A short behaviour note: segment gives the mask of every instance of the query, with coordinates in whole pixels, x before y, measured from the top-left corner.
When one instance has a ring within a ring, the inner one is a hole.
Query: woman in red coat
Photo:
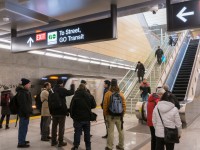
[[[151,150],[155,150],[156,146],[156,142],[155,131],[152,121],[152,116],[154,108],[162,96],[165,91],[162,87],[157,87],[156,92],[156,93],[151,94],[148,99],[147,108],[147,125],[149,126],[151,134]]]

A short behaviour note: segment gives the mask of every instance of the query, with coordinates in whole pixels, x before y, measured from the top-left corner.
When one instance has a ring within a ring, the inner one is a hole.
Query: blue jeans
[[[148,94],[142,94],[142,100],[143,102],[147,102],[148,100]]]
[[[18,136],[18,144],[21,145],[25,144],[26,137],[28,130],[29,120],[29,116],[28,118],[22,117],[20,117],[19,125]]]
[[[75,147],[78,147],[80,144],[80,138],[83,130],[84,132],[84,138],[86,150],[91,150],[90,134],[90,121],[75,121],[75,119],[73,125],[75,130],[74,131],[74,143],[73,143]]]

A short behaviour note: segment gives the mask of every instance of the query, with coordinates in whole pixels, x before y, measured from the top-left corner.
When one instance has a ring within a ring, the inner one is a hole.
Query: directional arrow
[[[183,22],[187,22],[187,19],[185,18],[185,16],[191,16],[191,15],[194,15],[194,11],[191,11],[191,12],[185,12],[186,9],[188,9],[186,7],[183,7],[180,12],[176,15],[180,20],[182,20]],[[184,13],[185,12],[185,13]]]
[[[34,44],[34,40],[30,37],[27,42],[27,45],[28,43],[30,48],[32,45],[33,42]]]

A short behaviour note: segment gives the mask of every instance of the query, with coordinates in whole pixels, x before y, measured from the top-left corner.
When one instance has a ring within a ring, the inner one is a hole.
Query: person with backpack
[[[68,96],[70,96],[74,94],[75,88],[74,82],[72,80],[71,88],[72,89],[68,90],[63,87],[64,85],[64,81],[58,78],[57,83],[54,88],[53,88],[49,94],[48,102],[49,106],[50,113],[52,116],[52,125],[51,136],[52,134],[51,146],[56,146],[58,143],[58,147],[66,146],[67,144],[64,140],[65,122],[66,118],[69,114],[67,106],[65,97]],[[57,139],[57,128],[59,125],[58,138],[58,142]]]
[[[155,129],[156,141],[156,150],[164,150],[166,146],[166,150],[174,150],[174,147],[175,143],[165,141],[164,136],[165,138],[165,134],[164,127],[173,129],[177,128],[178,130],[178,136],[180,139],[181,135],[182,123],[180,117],[178,109],[176,108],[174,104],[171,100],[171,95],[163,94],[163,95],[161,98],[161,99],[155,107],[153,111],[153,115],[152,119],[153,125]],[[174,137],[167,137],[170,138],[176,138]]]
[[[31,86],[31,84],[30,80],[26,79],[27,78],[22,78],[21,80],[21,84],[16,88],[17,96],[16,94],[18,114],[20,120],[19,122],[18,139],[18,148],[26,148],[30,147],[29,142],[30,141],[26,141],[26,137],[28,130],[29,120],[30,116],[32,113],[32,99],[31,94],[29,90]]]
[[[137,71],[137,74],[139,83],[142,81],[143,81],[143,79],[145,72],[145,68],[143,64],[139,61],[138,62],[138,63],[136,67],[135,72]],[[141,79],[139,78],[142,78],[142,80]]]
[[[51,88],[51,83],[47,82],[44,83],[44,89],[43,87],[42,91],[40,95],[42,104],[41,114],[42,120],[42,129],[41,136],[42,134],[41,141],[49,141],[50,139],[50,130],[51,116],[49,111],[48,100],[49,92]]]
[[[78,150],[78,148],[80,144],[80,138],[83,130],[84,134],[84,138],[86,149],[87,150],[91,150],[90,131],[90,127],[91,127],[90,123],[91,109],[95,108],[96,106],[96,102],[94,98],[91,94],[87,92],[87,88],[86,88],[85,84],[81,83],[75,93],[75,94],[72,99],[70,106],[70,113],[72,120],[73,118],[74,134],[74,140],[73,144],[74,146],[70,149],[73,150]]]
[[[110,81],[109,80],[105,80],[104,82],[104,86],[103,97],[101,105],[101,106],[103,110],[103,107],[104,97],[107,91],[109,90],[110,86]],[[101,137],[103,138],[107,138],[108,134],[108,131],[105,117],[104,115],[104,120],[106,128],[106,135],[104,136]]]
[[[151,89],[149,84],[146,79],[144,79],[139,88],[140,88],[141,93],[142,101],[147,102],[148,101],[148,97],[151,92]]]
[[[165,91],[164,90],[162,87],[157,87],[156,89],[156,93],[153,93],[149,96],[147,106],[147,125],[149,126],[151,134],[151,150],[155,150],[156,146],[156,142],[155,129],[152,122],[152,117],[153,111],[155,107],[159,101]]]
[[[117,127],[119,135],[119,142],[117,146],[116,144],[116,149],[123,150],[124,150],[124,138],[123,121],[123,117],[126,111],[126,104],[125,99],[123,93],[121,93],[116,79],[112,79],[111,82],[111,86],[108,92],[106,92],[104,99],[103,107],[103,111],[105,118],[106,116],[106,121],[108,126],[108,130],[107,145],[105,149],[106,150],[112,150],[113,146],[114,130],[114,124]]]
[[[162,59],[161,59],[163,55],[164,54],[162,49],[161,49],[159,45],[158,48],[155,53],[155,57],[157,57],[157,61],[159,65],[160,64],[162,63]]]
[[[1,115],[0,126],[0,128],[2,128],[2,124],[4,120],[5,116],[6,118],[6,125],[5,129],[9,129],[10,114],[11,114],[9,106],[10,100],[13,96],[13,95],[10,89],[6,86],[2,87],[5,89],[1,92],[1,108],[2,106],[1,113],[2,117]]]

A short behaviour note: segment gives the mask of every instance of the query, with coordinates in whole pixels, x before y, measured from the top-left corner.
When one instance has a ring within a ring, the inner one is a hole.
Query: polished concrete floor
[[[150,134],[146,132],[148,128],[144,125],[138,124],[138,120],[136,119],[135,115],[131,115],[127,114],[124,119],[125,139],[125,150],[150,150]],[[72,125],[72,119],[68,117],[66,121],[65,138],[68,144],[66,147],[59,148],[50,146],[50,142],[44,142],[40,141],[40,132],[39,125],[40,119],[32,119],[30,122],[27,138],[31,143],[31,147],[27,149],[34,150],[47,149],[52,150],[57,149],[66,150],[70,150],[72,146],[73,140],[73,135],[74,131]],[[200,117],[194,121],[194,123],[187,128],[183,130],[183,132],[180,144],[175,146],[175,150],[200,150],[200,144],[199,140],[200,130]],[[101,109],[97,109],[94,111],[98,113],[98,121],[92,123],[91,132],[92,136],[91,140],[92,144],[92,150],[104,150],[106,143],[106,139],[101,138],[105,133],[105,127],[104,123]],[[11,128],[9,130],[1,129],[0,132],[0,150],[15,150],[17,145],[17,128],[14,127],[14,124],[10,124]],[[114,146],[113,150],[115,150],[115,147],[118,143],[118,136],[116,128],[115,133]],[[81,140],[80,150],[85,150],[83,136]],[[141,130],[139,129],[141,125]]]

